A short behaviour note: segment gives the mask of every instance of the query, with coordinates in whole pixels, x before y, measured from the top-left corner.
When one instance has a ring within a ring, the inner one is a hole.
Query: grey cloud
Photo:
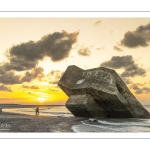
[[[54,81],[50,81],[49,84],[57,84],[58,82],[58,80]]]
[[[108,67],[116,69],[125,67],[125,68],[130,66],[128,65],[134,64],[134,61],[131,55],[126,55],[128,56],[113,56],[111,59],[111,60],[106,61],[102,63],[101,62],[101,66]]]
[[[141,76],[145,76],[146,74],[146,70],[142,68],[137,68],[136,70],[126,71],[125,71],[120,75],[123,77],[133,77],[138,75]]]
[[[129,87],[134,90],[138,90],[140,85],[141,86],[143,87],[143,84],[137,83],[135,84],[133,84]]]
[[[16,58],[12,56],[12,58],[10,58],[10,62],[3,63],[0,67],[1,70],[8,71],[14,70],[19,71],[28,70],[32,68],[35,68],[37,66],[38,62],[37,60],[33,61],[35,60],[31,60],[29,61],[24,58],[22,58],[16,57]]]
[[[31,89],[39,89],[39,87],[34,85],[30,86]]]
[[[118,51],[120,52],[124,51],[122,49],[117,46],[114,46],[113,48]]]
[[[146,74],[146,70],[140,67],[139,66],[139,65],[135,63],[135,61],[131,55],[126,55],[128,56],[113,56],[111,59],[111,60],[106,61],[100,64],[102,65],[99,66],[107,67],[115,69],[119,69],[122,68],[126,70],[121,74],[121,77],[130,77],[139,76],[137,75],[141,76],[145,76]]]
[[[20,87],[25,88],[29,88],[29,86],[27,85],[23,85]]]
[[[63,74],[65,72],[62,72],[58,70],[52,70],[47,76],[47,77],[50,81],[48,82],[51,84],[57,84],[59,80]]]
[[[90,56],[91,54],[90,50],[88,49],[90,48],[84,47],[86,48],[82,48],[78,50],[78,54],[82,56]]]
[[[35,68],[30,71],[27,71],[23,77],[21,78],[21,82],[29,82],[37,78],[38,79],[42,79],[40,78],[44,77],[43,71],[44,71],[42,67],[37,67],[39,68]]]
[[[129,31],[124,34],[124,38],[121,41],[121,45],[123,45],[129,48],[136,48],[140,46],[144,47],[149,46],[150,38],[150,24],[145,25],[143,26],[144,25],[139,26],[136,30],[131,32],[132,31]]]
[[[51,91],[58,91],[58,89],[54,88],[52,89],[48,89]]]
[[[137,94],[142,94],[143,92],[143,90],[142,89],[138,89],[134,92]]]
[[[134,90],[136,94],[149,94],[150,92],[150,88],[149,87],[145,87],[144,84],[142,84],[136,83],[138,84],[134,84],[129,87]]]
[[[147,94],[149,94],[150,92],[150,88],[149,87],[145,87],[141,89]]]
[[[77,37],[79,34],[79,32],[69,33],[65,31],[61,31],[63,32],[54,32],[53,34],[49,34],[44,36],[38,41],[37,42],[31,41],[24,43],[19,44],[11,47],[6,53],[7,59],[8,57],[9,62],[8,62],[1,64],[0,69],[1,70],[9,71],[12,70],[20,71],[24,70],[28,70],[36,67],[39,61],[39,60],[43,60],[44,57],[50,57],[53,62],[54,60],[54,62],[62,60],[68,57],[73,44],[77,42]]]
[[[61,77],[64,72],[62,72],[58,70],[53,70],[46,76],[50,77],[49,76],[55,77],[53,78],[59,79]]]
[[[24,82],[29,82],[35,79],[39,79],[40,80],[43,76],[44,78],[43,69],[44,68],[39,67],[37,68],[35,68],[30,71],[27,71],[23,76],[19,75],[16,75],[14,71],[8,71],[4,73],[0,74],[0,83],[5,84],[12,84],[10,85],[15,84],[20,84]]]
[[[30,86],[26,85],[22,85],[22,88],[33,89],[39,89],[39,87],[34,85]]]
[[[104,50],[105,48],[105,46],[101,47],[95,49],[97,50]]]
[[[0,83],[7,84],[19,84],[22,82],[20,80],[21,76],[20,75],[16,75],[13,71],[8,71],[10,72],[5,72],[4,74],[0,74]]]
[[[130,81],[132,80],[127,77],[121,77],[125,84],[132,84],[134,82]]]
[[[0,85],[0,91],[11,92],[13,91],[10,89],[11,88],[4,85]]]

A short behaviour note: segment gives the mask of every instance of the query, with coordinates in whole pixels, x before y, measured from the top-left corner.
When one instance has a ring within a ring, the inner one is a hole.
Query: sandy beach
[[[79,122],[83,120],[83,118],[71,117],[66,117],[48,116],[36,116],[21,114],[4,112],[0,114],[0,132],[75,132],[70,128],[74,125],[82,124]]]
[[[80,133],[90,132],[95,133],[112,133],[116,132],[120,133],[129,132],[150,132],[150,119],[148,118],[96,118],[95,122],[93,119],[95,118],[75,117],[69,112],[65,106],[40,106],[40,113],[39,115],[35,115],[35,108],[38,106],[15,106],[10,105],[4,106],[1,105],[2,110],[4,110],[0,114],[0,133],[32,133],[30,132],[39,133],[71,133],[75,132]],[[148,111],[150,110],[150,106],[148,105],[149,106],[144,106]]]

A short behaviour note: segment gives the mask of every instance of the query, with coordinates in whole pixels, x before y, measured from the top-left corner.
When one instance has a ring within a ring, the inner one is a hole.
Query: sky
[[[0,103],[31,104],[42,105],[46,104],[53,105],[60,105],[65,104],[68,98],[66,94],[56,85],[65,70],[70,65],[75,65],[83,69],[87,69],[96,68],[101,66],[113,69],[115,70],[126,84],[129,89],[142,104],[150,104],[150,63],[149,59],[150,53],[150,18],[81,18],[69,18],[0,18],[0,42],[1,40],[0,49]]]

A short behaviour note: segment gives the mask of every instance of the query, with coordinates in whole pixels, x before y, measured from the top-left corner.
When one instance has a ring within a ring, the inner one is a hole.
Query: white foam
[[[74,125],[74,127],[73,125],[71,129],[75,132],[79,133],[80,131],[80,126],[82,125]]]
[[[99,120],[98,121],[99,123],[108,125],[121,126],[145,126],[150,127],[150,123],[146,123],[136,122],[130,122],[116,123],[117,122],[113,123],[115,122],[110,122]]]
[[[91,128],[88,128],[88,126],[91,127],[95,127],[92,129],[96,128],[103,129],[103,131],[102,130],[99,130],[99,132],[104,132],[104,131],[107,132],[114,132],[112,131],[117,132],[121,132],[124,130],[120,130],[115,128],[111,128],[104,126],[96,125],[92,124],[88,124],[83,121],[80,122],[83,124],[79,125],[76,125],[72,126],[72,130],[75,132],[79,132],[77,133],[82,132],[91,132]]]
[[[128,132],[149,132],[150,130],[150,123],[144,122],[145,123],[137,122],[126,122],[120,123],[114,122],[110,122],[99,120],[97,121],[102,124],[92,124],[87,122],[87,120],[84,121],[81,121],[82,124],[78,125],[76,125],[72,126],[72,130],[75,132],[125,132],[123,133]],[[150,120],[145,120],[148,121]],[[90,120],[92,120],[91,118]],[[140,118],[139,120],[141,120]]]
[[[114,131],[121,132],[123,130],[114,129],[116,128],[111,128],[104,126],[96,125],[92,124],[88,124],[83,121],[81,121],[84,125],[91,126],[103,129],[105,129]]]

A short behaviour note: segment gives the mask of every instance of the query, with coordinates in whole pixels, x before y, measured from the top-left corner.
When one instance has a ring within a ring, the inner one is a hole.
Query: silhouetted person
[[[36,115],[39,115],[39,107],[37,107],[36,110]]]

